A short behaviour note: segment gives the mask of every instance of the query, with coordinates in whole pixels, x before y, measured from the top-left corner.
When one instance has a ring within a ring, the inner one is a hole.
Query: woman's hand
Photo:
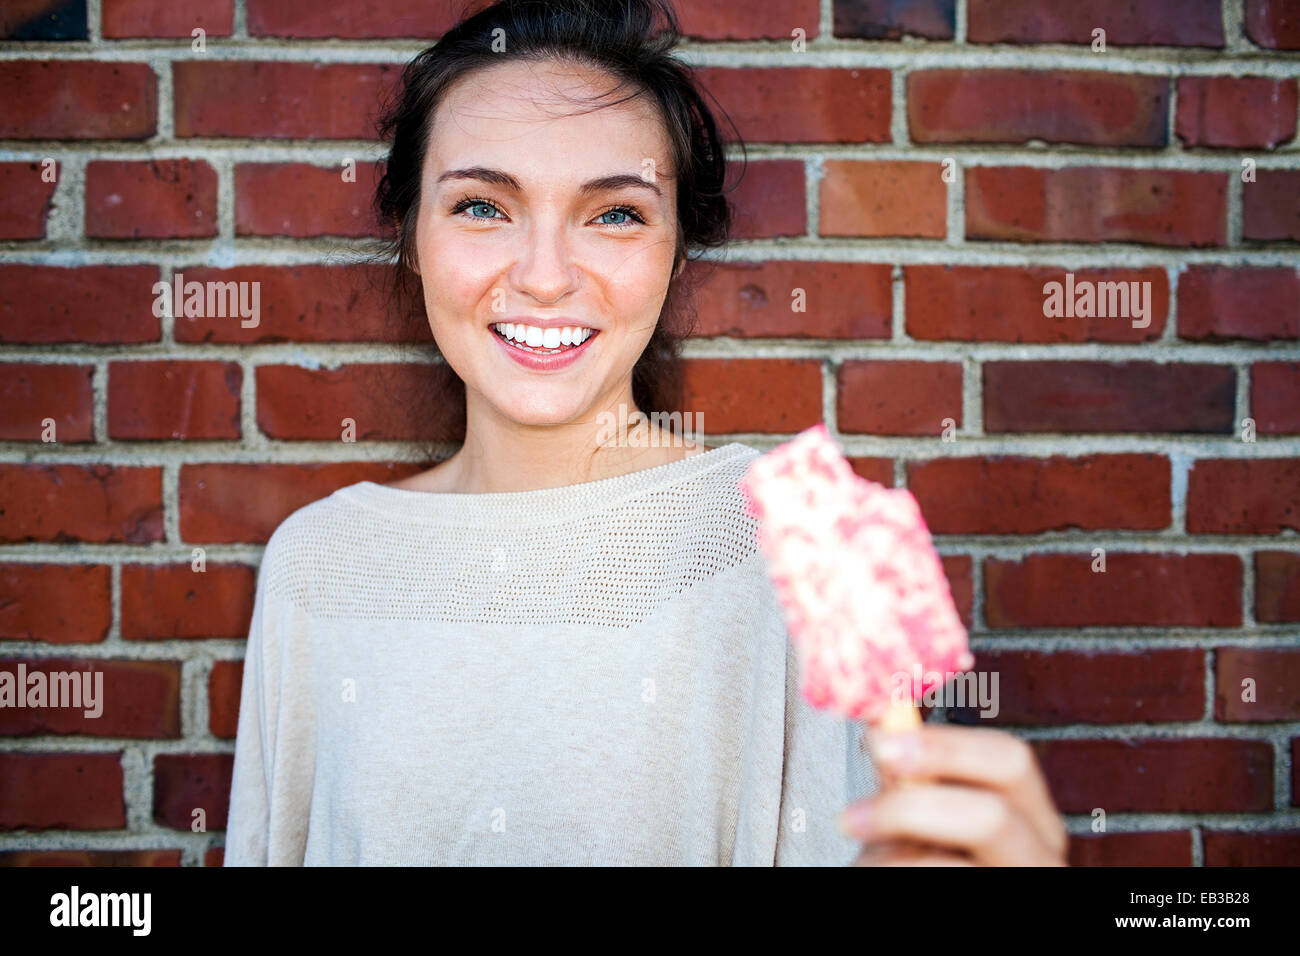
[[[1065,825],[1053,804],[1044,779],[1030,747],[1018,738],[1004,731],[951,725],[923,726],[919,729],[884,735],[870,732],[871,752],[885,787],[875,795],[849,805],[839,818],[844,833],[863,841],[863,850],[853,865],[1000,865],[1065,866],[1067,839]],[[905,777],[907,786],[893,785]]]

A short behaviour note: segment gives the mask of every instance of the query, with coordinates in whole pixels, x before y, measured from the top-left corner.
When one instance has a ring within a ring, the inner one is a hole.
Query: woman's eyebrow
[[[437,184],[450,180],[465,179],[476,180],[515,191],[521,191],[522,187],[518,180],[510,174],[500,170],[479,166],[447,170],[438,177]],[[627,187],[639,187],[649,190],[662,199],[662,192],[658,186],[638,175],[628,174],[613,174],[588,181],[578,188],[581,194],[592,194]]]

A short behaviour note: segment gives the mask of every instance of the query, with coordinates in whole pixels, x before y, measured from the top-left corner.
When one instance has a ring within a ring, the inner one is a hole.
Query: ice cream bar
[[[931,686],[973,666],[966,632],[954,606],[947,580],[919,508],[911,492],[886,488],[857,476],[822,423],[754,460],[739,483],[750,515],[758,519],[757,539],[801,662],[801,692],[809,703],[889,730],[920,721],[915,704]]]

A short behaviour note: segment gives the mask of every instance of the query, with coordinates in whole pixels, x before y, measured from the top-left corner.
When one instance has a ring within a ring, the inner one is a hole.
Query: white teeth
[[[549,328],[545,329],[520,323],[497,323],[492,327],[504,337],[533,349],[547,349],[552,350],[567,346],[578,346],[595,333],[592,329],[577,327]]]

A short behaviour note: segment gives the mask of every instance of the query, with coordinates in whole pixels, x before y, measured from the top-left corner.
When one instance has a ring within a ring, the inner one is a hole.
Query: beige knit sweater
[[[361,482],[299,510],[279,527],[264,553],[245,665],[225,856],[226,864],[847,865],[859,848],[836,831],[835,817],[845,804],[879,786],[870,759],[861,753],[858,727],[811,708],[798,693],[797,661],[736,483],[758,450],[732,442],[683,460],[613,478],[533,491],[478,494],[426,493]]]

